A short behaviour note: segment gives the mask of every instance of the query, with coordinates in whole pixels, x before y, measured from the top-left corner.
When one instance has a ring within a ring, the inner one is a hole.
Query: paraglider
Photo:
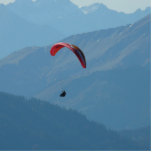
[[[76,46],[72,44],[61,42],[54,44],[51,49],[50,52],[51,55],[54,56],[55,56],[58,51],[64,47],[66,47],[74,53],[77,57],[81,64],[83,68],[86,68],[86,61],[85,57],[83,53],[80,49],[81,48],[79,48]]]
[[[50,52],[51,55],[54,56],[55,56],[57,52],[61,50],[61,49],[65,47],[72,51],[77,57],[79,61],[80,62],[82,67],[85,68],[86,68],[86,60],[84,54],[81,50],[79,50],[81,49],[76,46],[75,45],[63,42],[59,42],[59,43],[54,44],[51,49]],[[60,95],[60,97],[65,97],[66,95],[65,89]]]

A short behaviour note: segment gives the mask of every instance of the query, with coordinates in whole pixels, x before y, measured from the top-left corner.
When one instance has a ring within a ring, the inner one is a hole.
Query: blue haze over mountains
[[[29,46],[43,46],[60,40],[68,36],[75,34],[81,33],[114,27],[122,25],[130,24],[140,19],[150,13],[150,7],[143,11],[138,10],[134,13],[130,14],[126,14],[118,12],[108,9],[105,5],[99,4],[95,4],[91,6],[87,7],[79,8],[75,5],[69,0],[37,0],[36,2],[32,2],[32,0],[16,0],[15,3],[4,6],[5,5],[0,5],[0,34],[1,32],[0,39],[0,58],[4,57],[10,53],[22,48]]]
[[[83,50],[86,56],[87,62],[87,69],[82,69],[80,64],[75,56],[71,52],[66,49],[64,49],[54,57],[51,57],[49,53],[51,46],[41,47],[28,47],[18,51],[1,60],[0,63],[0,91],[8,92],[19,95],[23,95],[29,97],[33,96],[37,98],[45,100],[53,104],[57,104],[65,108],[72,108],[86,115],[89,120],[93,120],[104,125],[108,128],[116,130],[131,129],[144,128],[150,126],[150,66],[151,62],[150,55],[150,27],[151,23],[150,18],[150,14],[142,19],[133,24],[102,30],[69,36],[61,41],[74,43]],[[62,89],[67,90],[67,97],[62,99],[58,97]]]
[[[101,4],[97,4],[87,7],[79,8],[68,0],[38,0],[35,4],[30,0],[15,0],[17,2],[6,6],[0,5],[0,33],[0,56],[1,58],[10,53],[10,55],[0,60],[0,92],[0,132],[0,150],[150,150],[150,123],[151,119],[150,112],[150,70],[151,60],[150,56],[151,36],[151,32],[150,28],[151,24],[150,15],[150,7],[144,11],[138,10],[132,14],[119,13],[109,9],[105,6]],[[87,62],[87,69],[83,69],[75,56],[68,49],[64,49],[54,57],[50,56],[49,51],[53,43],[58,41],[62,41],[72,43],[78,46],[84,51]],[[67,96],[63,98],[58,97],[63,88],[67,91]],[[37,98],[38,99],[29,99],[4,93],[3,92]]]
[[[33,98],[29,99],[22,97],[0,92],[0,150],[8,150],[6,151],[19,150],[21,151],[26,150],[43,150],[41,151],[48,150],[67,150],[118,150],[150,150],[150,127],[143,128],[136,130],[118,131],[120,132],[107,129],[104,125],[91,121],[87,120],[85,116],[73,110],[67,110],[56,105],[49,104],[48,102],[37,100]]]

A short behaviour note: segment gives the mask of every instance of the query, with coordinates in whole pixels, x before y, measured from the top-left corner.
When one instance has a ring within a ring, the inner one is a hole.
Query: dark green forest
[[[67,110],[60,107],[56,105],[53,105],[47,102],[38,100],[33,98],[29,99],[22,97],[0,92],[0,150],[150,150],[150,130],[147,132],[138,131],[138,135],[135,141],[132,137],[133,136],[132,132],[127,133],[123,132],[118,132],[107,129],[105,126],[89,120],[84,116],[73,110]]]

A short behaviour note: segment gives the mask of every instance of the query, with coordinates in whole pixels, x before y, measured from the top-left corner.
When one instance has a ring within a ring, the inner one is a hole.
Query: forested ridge
[[[12,95],[5,93],[0,92],[0,150],[141,150],[145,150],[144,146],[139,144],[138,141],[134,141],[128,138],[124,138],[124,136],[119,135],[119,133],[108,129],[104,126],[95,122],[88,121],[86,117],[73,110],[66,110],[58,106],[51,104],[47,102],[38,100],[33,98],[29,99],[19,96]]]

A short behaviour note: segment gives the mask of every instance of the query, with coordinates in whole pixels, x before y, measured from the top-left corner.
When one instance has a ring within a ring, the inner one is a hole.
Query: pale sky
[[[140,8],[140,9],[144,9],[149,6],[151,6],[151,0],[70,0],[74,3],[80,7],[84,6],[88,6],[94,3],[102,3],[104,4],[109,8],[120,12],[131,13],[135,11]],[[14,0],[0,0],[0,3],[7,5],[8,3],[12,3],[16,1]]]
[[[7,5],[7,4],[15,2],[15,0],[0,0],[0,4],[2,4]]]

